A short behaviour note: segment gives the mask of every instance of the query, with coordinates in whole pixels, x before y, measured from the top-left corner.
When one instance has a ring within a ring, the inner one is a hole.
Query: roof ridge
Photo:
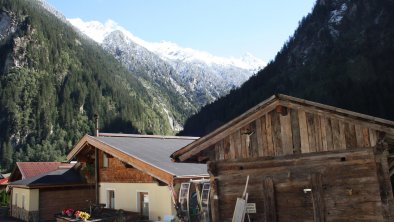
[[[174,136],[156,135],[150,135],[134,134],[130,134],[112,133],[99,133],[98,137],[121,137],[140,138],[147,138],[166,139],[178,139],[191,140],[195,140],[200,138],[198,137],[178,136]]]

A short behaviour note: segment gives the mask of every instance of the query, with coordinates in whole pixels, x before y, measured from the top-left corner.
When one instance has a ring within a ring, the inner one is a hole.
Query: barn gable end
[[[394,203],[392,185],[394,170],[394,122],[296,98],[284,95],[275,95],[203,137],[173,153],[172,157],[175,161],[186,162],[207,162],[211,181],[211,209],[212,221],[231,221],[237,198],[242,196],[247,175],[249,175],[248,202],[256,205],[256,213],[248,214],[252,221],[394,221]]]

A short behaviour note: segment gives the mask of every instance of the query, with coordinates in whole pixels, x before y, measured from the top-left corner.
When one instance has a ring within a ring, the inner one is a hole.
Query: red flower
[[[62,214],[65,214],[69,216],[73,215],[74,211],[74,209],[70,208],[68,209],[64,209],[62,212]]]

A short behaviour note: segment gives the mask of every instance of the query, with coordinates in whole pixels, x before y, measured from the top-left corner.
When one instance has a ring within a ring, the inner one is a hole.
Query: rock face
[[[393,77],[394,69],[394,9],[394,2],[390,0],[373,1],[363,0],[335,0],[331,1],[319,0],[315,5],[313,11],[301,21],[299,26],[292,37],[286,43],[273,61],[243,84],[240,88],[233,91],[228,95],[201,109],[199,113],[188,119],[182,134],[199,136],[203,135],[242,113],[275,93],[282,93],[383,118],[394,120],[394,103],[393,96],[394,81]]]
[[[137,76],[148,90],[151,95],[156,98],[158,103],[162,107],[175,131],[178,131],[182,129],[182,124],[185,119],[187,113],[192,113],[196,111],[196,106],[189,98],[187,94],[187,90],[177,74],[177,71],[170,65],[155,54],[127,38],[121,31],[113,31],[107,36],[105,38],[102,44],[103,48],[109,52],[129,70]]]

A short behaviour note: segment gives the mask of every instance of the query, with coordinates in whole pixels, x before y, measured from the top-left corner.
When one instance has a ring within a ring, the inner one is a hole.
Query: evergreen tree
[[[11,169],[13,161],[13,148],[10,143],[11,142],[3,142],[2,147],[2,154],[1,165],[2,169],[9,170]]]

